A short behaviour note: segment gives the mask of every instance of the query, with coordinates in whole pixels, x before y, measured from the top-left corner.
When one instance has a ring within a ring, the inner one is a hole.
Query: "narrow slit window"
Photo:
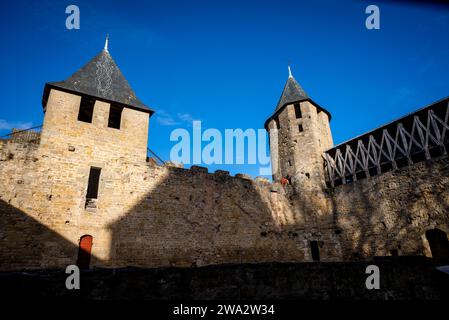
[[[302,118],[301,107],[300,109],[300,104],[296,104],[294,105],[295,111],[295,115],[297,119]]]
[[[100,180],[101,168],[91,167],[89,176],[87,192],[86,198],[89,199],[96,199],[98,198],[99,180]]]
[[[319,247],[318,242],[319,241],[310,241],[311,253],[313,261],[320,261]]]
[[[91,98],[87,97],[81,97],[80,107],[79,109],[78,120],[83,122],[92,123],[92,121],[94,109],[95,100]]]
[[[118,129],[120,129],[121,125],[121,121],[123,108],[122,106],[116,105],[111,104],[110,109],[108,123],[108,127]]]
[[[298,129],[300,133],[304,131],[302,124],[299,124],[298,127]]]

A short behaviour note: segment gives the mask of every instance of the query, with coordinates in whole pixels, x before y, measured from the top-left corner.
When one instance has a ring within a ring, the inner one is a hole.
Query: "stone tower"
[[[47,83],[44,90],[42,102],[45,114],[41,137],[40,151],[48,156],[49,161],[55,161],[54,166],[68,178],[63,180],[68,192],[77,196],[76,205],[81,211],[85,208],[96,207],[95,202],[105,200],[106,185],[113,186],[114,182],[122,179],[122,169],[137,163],[145,163],[147,150],[149,119],[154,112],[139,100],[109,53],[106,39],[105,48],[67,80]]]
[[[139,100],[109,53],[106,40],[105,48],[84,66],[65,81],[46,83],[42,101],[45,114],[41,143],[41,149],[50,149],[55,154],[71,158],[75,155],[82,157],[89,163],[112,161],[116,159],[135,160],[145,160],[147,153],[147,146],[149,118],[154,112]]]
[[[103,50],[66,80],[57,82],[46,83],[43,94],[42,103],[45,113],[39,146],[38,169],[45,177],[41,192],[34,193],[37,212],[45,212],[42,219],[47,219],[45,225],[50,225],[53,231],[64,236],[69,242],[84,249],[82,240],[90,240],[93,255],[98,259],[106,261],[110,259],[113,246],[111,233],[105,226],[133,205],[136,200],[132,198],[133,188],[125,190],[136,176],[131,175],[132,169],[146,163],[149,120],[153,111],[139,100],[108,51],[107,40]],[[77,252],[69,250],[63,260],[74,264]],[[47,203],[41,199],[42,207],[38,210],[38,198],[44,192],[48,195]],[[81,265],[89,264],[89,261],[77,261]]]
[[[270,150],[273,172],[273,180],[278,181],[283,177],[289,177],[293,186],[298,192],[321,190],[325,184],[325,176],[322,153],[333,146],[332,136],[329,123],[331,114],[311,99],[294,78],[289,67],[289,75],[280,99],[273,115],[266,120],[265,127],[269,133],[270,141]]]

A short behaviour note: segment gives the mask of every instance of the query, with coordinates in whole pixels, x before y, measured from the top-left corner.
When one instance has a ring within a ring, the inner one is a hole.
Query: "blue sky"
[[[287,64],[291,64],[294,76],[312,98],[332,113],[331,127],[335,144],[339,143],[449,95],[449,6],[411,4],[405,1],[220,1],[29,1],[18,0],[3,3],[0,13],[1,69],[0,82],[2,101],[0,116],[0,135],[8,133],[11,127],[23,127],[41,124],[43,119],[41,99],[45,82],[66,79],[102,49],[106,33],[110,34],[110,52],[140,99],[158,112],[150,121],[149,146],[166,160],[174,143],[169,141],[170,131],[181,126],[191,130],[191,119],[201,120],[203,128],[232,129],[263,128],[264,121],[273,112],[287,78]],[[381,30],[365,29],[365,7],[370,4],[378,5],[381,12]],[[65,8],[70,4],[78,4],[81,14],[81,30],[67,30]],[[258,176],[258,165],[211,165],[210,171],[220,168],[236,173],[241,172]]]

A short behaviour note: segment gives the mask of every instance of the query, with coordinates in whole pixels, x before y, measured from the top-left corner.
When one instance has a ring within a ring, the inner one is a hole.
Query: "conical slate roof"
[[[283,106],[304,100],[308,99],[309,98],[307,94],[299,84],[294,78],[294,77],[290,75],[285,85],[280,99],[278,103],[275,111],[277,111],[283,107]]]
[[[52,82],[45,84],[48,86],[63,89],[72,92],[84,94],[125,105],[146,112],[153,113],[153,111],[139,100],[108,51],[106,46],[102,51],[85,65],[66,80],[58,82]],[[47,99],[44,95],[44,101]]]
[[[274,112],[265,122],[265,127],[267,130],[269,121],[274,118],[288,105],[303,101],[309,101],[313,103],[318,109],[325,112],[328,116],[330,121],[331,115],[327,110],[323,108],[311,99],[304,90],[294,78],[289,67],[289,76],[285,85],[281,96],[277,104],[276,108]]]

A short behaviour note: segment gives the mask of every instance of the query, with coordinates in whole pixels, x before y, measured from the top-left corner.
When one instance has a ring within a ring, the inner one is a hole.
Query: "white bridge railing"
[[[323,154],[327,176],[327,185],[331,187],[348,183],[375,175],[436,157],[447,156],[447,151],[449,147],[449,98],[446,98],[386,125],[330,149]]]

